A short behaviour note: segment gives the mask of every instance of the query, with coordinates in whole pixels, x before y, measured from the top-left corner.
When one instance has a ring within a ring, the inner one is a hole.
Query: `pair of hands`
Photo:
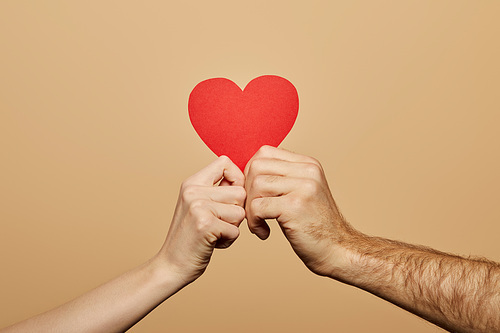
[[[316,274],[334,277],[335,270],[339,268],[343,258],[340,246],[343,240],[351,234],[352,230],[342,217],[337,208],[328,186],[322,167],[318,161],[309,157],[268,146],[263,146],[248,163],[243,173],[229,158],[223,156],[183,182],[172,222],[165,242],[158,255],[181,280],[183,285],[189,284],[200,276],[205,270],[215,248],[227,248],[239,237],[239,225],[247,218],[249,229],[261,239],[266,239],[271,231],[265,219],[276,219],[295,252],[310,270]]]
[[[124,332],[174,293],[199,277],[205,270],[215,248],[227,248],[238,238],[240,225],[246,217],[251,231],[262,239],[267,239],[270,231],[265,219],[275,219],[298,256],[312,272],[362,288],[446,329],[456,332],[500,332],[498,313],[500,302],[500,264],[483,259],[465,258],[418,246],[365,235],[353,229],[341,216],[328,187],[321,165],[314,159],[264,145],[251,159],[243,173],[226,157],[221,157],[183,183],[175,212],[166,240],[158,254],[148,262],[57,308],[6,328],[3,332],[57,331],[66,332]]]

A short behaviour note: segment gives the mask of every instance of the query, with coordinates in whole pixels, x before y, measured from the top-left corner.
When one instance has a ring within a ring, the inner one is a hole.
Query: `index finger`
[[[210,185],[214,185],[222,179],[224,179],[232,185],[243,186],[245,177],[240,169],[226,156],[222,155],[203,169],[201,170],[190,178],[190,181],[196,184],[209,186]]]
[[[294,153],[284,149],[276,148],[272,146],[264,145],[256,152],[248,162],[245,167],[244,171],[244,175],[248,175],[248,172],[253,160],[260,158],[273,159],[283,160],[288,162],[309,163],[320,165],[318,161],[311,157]]]

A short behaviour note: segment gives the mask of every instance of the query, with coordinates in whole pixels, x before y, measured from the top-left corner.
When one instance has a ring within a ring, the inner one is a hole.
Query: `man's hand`
[[[343,257],[340,253],[341,249],[338,245],[355,232],[342,217],[331,194],[322,168],[319,162],[312,158],[268,146],[263,146],[248,163],[245,170],[247,195],[246,208],[249,229],[260,238],[265,239],[269,236],[270,230],[265,219],[276,219],[294,250],[309,269],[313,272],[320,275],[332,275]]]
[[[247,195],[246,209],[249,229],[262,239],[269,237],[269,227],[264,220],[275,217],[294,250],[310,270],[320,275],[328,276],[363,289],[387,300],[433,323],[453,332],[500,332],[500,264],[479,258],[465,258],[440,252],[433,249],[366,235],[353,229],[341,216],[331,195],[321,165],[314,159],[271,147],[262,147],[249,162],[245,170]]]
[[[214,248],[227,248],[239,237],[239,226],[245,217],[245,212],[243,207],[246,196],[244,186],[244,175],[236,165],[226,156],[221,156],[215,161],[183,182],[172,222],[165,242],[159,254],[181,279],[184,283],[188,284],[198,278],[205,270],[211,258]],[[219,186],[215,185],[220,182]]]

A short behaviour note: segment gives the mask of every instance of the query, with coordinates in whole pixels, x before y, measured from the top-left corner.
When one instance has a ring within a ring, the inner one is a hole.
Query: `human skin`
[[[0,330],[1,333],[30,332],[122,332],[127,330],[165,300],[203,274],[215,248],[227,248],[239,237],[239,226],[246,215],[243,208],[246,193],[243,187],[244,177],[240,169],[223,155],[205,168],[183,182],[174,215],[165,241],[160,251],[144,264],[59,307],[34,317]]]
[[[313,158],[264,145],[251,159],[245,169],[247,197],[246,210],[249,229],[263,240],[269,236],[269,228],[265,219],[275,219],[297,255],[312,272],[361,288],[419,316],[447,330],[455,332],[500,332],[500,264],[481,258],[467,258],[445,253],[429,248],[366,235],[354,229],[341,214],[332,196],[321,164]]]

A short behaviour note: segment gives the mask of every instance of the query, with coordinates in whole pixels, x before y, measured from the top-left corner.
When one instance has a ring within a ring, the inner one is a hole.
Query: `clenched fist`
[[[221,156],[211,164],[183,182],[172,222],[164,244],[159,254],[181,279],[184,283],[188,284],[198,278],[205,270],[211,258],[214,248],[227,248],[239,237],[239,226],[245,217],[244,205],[246,194],[244,187],[244,176],[240,169],[226,156]]]
[[[265,239],[269,236],[270,230],[265,219],[276,219],[295,252],[310,270],[317,274],[325,276],[334,276],[336,271],[345,266],[346,256],[340,244],[346,239],[353,235],[354,231],[341,215],[330,192],[323,170],[319,162],[312,158],[268,146],[263,146],[248,163],[245,169],[247,197],[246,204],[246,215],[250,230],[260,238]]]

